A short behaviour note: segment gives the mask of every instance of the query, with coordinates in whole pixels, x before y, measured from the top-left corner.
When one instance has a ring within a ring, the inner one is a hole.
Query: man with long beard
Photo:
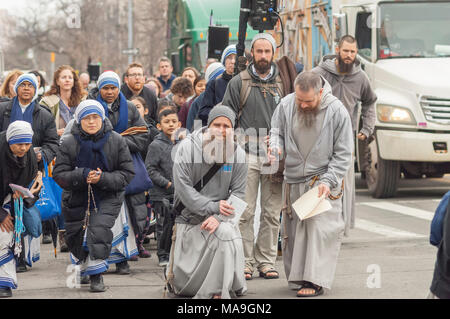
[[[276,155],[285,157],[285,164],[283,190],[282,238],[283,260],[289,287],[298,291],[297,297],[309,297],[323,294],[324,288],[331,289],[345,225],[344,220],[341,195],[344,177],[351,164],[351,156],[353,149],[351,123],[348,113],[342,103],[331,94],[331,87],[321,76],[310,71],[306,71],[298,75],[294,83],[295,92],[285,97],[275,111],[271,122],[269,157],[271,161],[275,161]],[[319,196],[325,196],[332,206],[330,210],[301,221],[293,209],[292,204],[305,193],[317,185]]]
[[[267,279],[275,279],[280,276],[274,266],[277,255],[278,237],[280,221],[281,201],[281,182],[271,177],[272,171],[267,164],[267,140],[272,116],[274,111],[284,94],[285,89],[282,85],[278,67],[273,61],[276,45],[274,38],[266,33],[258,33],[253,39],[251,45],[251,53],[254,60],[239,75],[232,78],[228,84],[222,103],[231,107],[237,115],[237,127],[245,131],[245,148],[248,160],[248,175],[245,199],[248,205],[240,220],[240,228],[243,239],[246,262],[244,272],[247,280],[252,279],[255,268],[259,271],[259,275]],[[254,226],[254,220],[257,196],[261,184],[261,213],[258,237],[255,243]]]
[[[197,130],[188,136],[178,145],[174,159],[173,176],[175,192],[175,209],[178,215],[175,220],[174,235],[167,274],[169,286],[176,295],[205,299],[216,298],[228,298],[244,294],[247,288],[243,273],[244,259],[242,241],[237,223],[230,222],[228,217],[234,213],[234,209],[227,200],[233,195],[243,200],[246,182],[247,168],[245,161],[245,153],[234,141],[234,129],[235,114],[228,106],[218,105],[209,114],[207,126]]]
[[[361,69],[361,65],[356,56],[358,51],[356,39],[349,35],[342,37],[337,48],[335,56],[325,56],[320,64],[312,70],[325,78],[331,86],[333,95],[337,97],[343,103],[350,115],[352,120],[353,136],[356,136],[356,130],[358,126],[358,102],[361,102],[361,115],[362,125],[357,137],[358,140],[363,141],[362,145],[364,157],[360,159],[361,166],[361,170],[365,175],[369,168],[368,161],[368,141],[373,138],[372,136],[375,124],[375,104],[377,97],[372,89],[367,74]],[[355,217],[355,182],[353,165],[346,174],[345,182],[344,203],[344,210],[348,210],[345,233],[348,235],[348,230],[354,227]]]

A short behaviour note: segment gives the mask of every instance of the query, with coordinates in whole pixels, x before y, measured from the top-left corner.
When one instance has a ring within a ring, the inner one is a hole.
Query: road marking
[[[401,187],[396,190],[399,191],[427,191],[438,190],[447,191],[449,190],[449,186],[431,186],[429,187]],[[356,188],[355,191],[357,193],[361,193],[368,192],[370,191],[366,188]]]
[[[385,201],[378,201],[374,202],[364,202],[359,204],[385,210],[386,210],[405,215],[425,220],[431,221],[435,213],[429,211],[408,207],[409,206],[400,205]]]
[[[420,200],[401,200],[396,202],[401,204],[405,203],[410,204],[420,203],[427,202],[439,202],[442,200],[440,199],[424,199]]]
[[[376,223],[363,219],[356,218],[355,223],[355,228],[377,234],[382,235],[389,238],[423,238],[427,237],[427,236],[402,230],[388,226]]]

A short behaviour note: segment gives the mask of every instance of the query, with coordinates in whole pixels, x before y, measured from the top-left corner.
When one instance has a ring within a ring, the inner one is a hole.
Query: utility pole
[[[134,48],[133,47],[133,0],[128,0],[128,49]],[[133,60],[133,56],[134,55],[130,54],[128,56],[128,64],[131,64]]]
[[[50,68],[50,74],[51,72],[50,76],[52,77],[54,76],[55,68],[55,52],[51,52],[50,55],[50,63],[51,61]]]

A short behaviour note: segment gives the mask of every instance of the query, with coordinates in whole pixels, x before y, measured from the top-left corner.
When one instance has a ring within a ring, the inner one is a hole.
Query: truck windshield
[[[380,23],[377,31],[378,55],[378,59],[397,58],[438,57],[450,56],[450,2],[406,2],[380,3]]]

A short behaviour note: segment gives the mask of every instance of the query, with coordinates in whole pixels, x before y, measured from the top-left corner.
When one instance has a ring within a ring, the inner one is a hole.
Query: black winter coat
[[[55,158],[58,149],[59,139],[57,134],[55,122],[50,110],[36,102],[33,114],[33,121],[32,128],[34,133],[32,140],[33,147],[40,147],[43,155],[48,164]],[[0,103],[0,131],[6,131],[10,123],[10,119],[13,102],[12,100],[6,102]]]
[[[209,114],[213,107],[222,102],[228,84],[232,77],[233,76],[224,72],[214,80],[209,82],[206,87],[203,102],[198,112],[198,118],[202,120],[202,125],[206,127]]]
[[[95,213],[91,213],[87,235],[87,243],[90,256],[94,259],[107,259],[110,254],[113,235],[111,230],[120,212],[121,207],[125,199],[125,188],[134,176],[134,168],[130,153],[124,138],[112,130],[110,121],[106,119],[102,128],[96,135],[96,138],[102,138],[109,130],[111,133],[103,149],[106,158],[111,171],[102,173],[100,181],[92,187],[101,199],[96,203],[99,210]],[[83,237],[83,228],[87,203],[88,185],[83,175],[83,169],[75,166],[80,146],[73,134],[80,134],[80,125],[74,124],[70,134],[63,141],[59,149],[56,159],[56,163],[53,173],[53,179],[63,188],[62,203],[62,212],[64,216],[66,229],[65,238],[70,251],[80,260],[84,260],[87,254],[82,247]]]
[[[126,200],[128,207],[132,226],[135,233],[136,234],[142,233],[146,223],[147,215],[147,210],[145,193],[141,193],[141,194],[127,195]],[[149,131],[146,133],[140,133],[135,135],[123,136],[128,145],[130,153],[144,153],[148,146],[150,135]],[[136,126],[143,127],[141,126],[149,127],[140,115],[137,109],[133,103],[127,100],[128,108],[128,123],[127,128]],[[109,119],[112,125],[115,126],[119,119],[119,97],[113,103],[109,112]],[[91,90],[88,98],[96,100],[99,93],[98,87]]]
[[[0,139],[0,203],[3,203],[5,199],[9,194],[12,196],[13,192],[9,186],[10,183],[19,185],[27,188],[36,176],[37,172],[37,162],[35,154],[32,148],[21,158],[15,157],[10,149],[8,142],[6,140],[6,132],[0,132]],[[34,198],[24,198],[23,201],[25,207],[29,208],[34,205],[38,198],[36,194]],[[0,206],[0,223],[4,221],[9,212]],[[12,199],[11,204],[10,214],[14,219],[14,201]]]

